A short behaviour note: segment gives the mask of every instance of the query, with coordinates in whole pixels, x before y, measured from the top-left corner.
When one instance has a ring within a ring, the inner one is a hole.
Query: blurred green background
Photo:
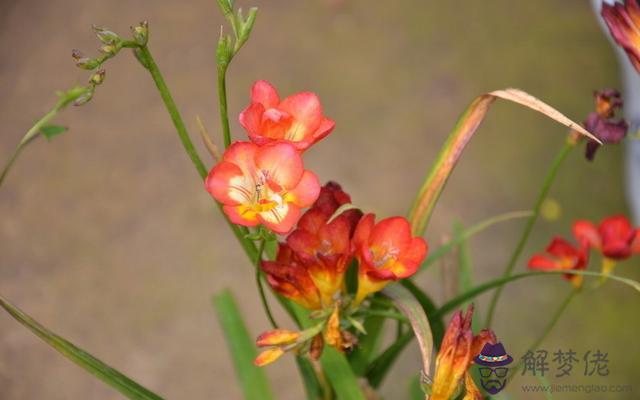
[[[239,299],[253,335],[268,327],[253,284],[253,273],[183,151],[149,76],[126,52],[107,64],[107,80],[88,105],[66,111],[58,120],[72,130],[52,141],[38,140],[26,150],[0,191],[0,292],[49,327],[164,396],[176,399],[238,399],[241,395],[210,300],[213,293],[230,286]],[[585,0],[489,1],[448,2],[444,1],[276,0],[239,3],[261,7],[253,36],[230,67],[228,89],[233,132],[238,139],[245,137],[235,118],[247,103],[250,84],[257,79],[270,80],[284,95],[307,89],[319,93],[327,115],[337,121],[335,132],[306,155],[306,164],[324,180],[339,180],[357,204],[382,216],[406,213],[427,169],[456,119],[475,96],[494,89],[518,86],[580,121],[592,108],[592,90],[619,85],[615,58]],[[94,23],[123,33],[143,18],[151,22],[151,47],[202,155],[195,119],[199,114],[219,143],[214,50],[222,21],[214,0],[96,1],[66,0],[6,0],[0,3],[0,122],[0,160],[5,160],[28,127],[55,103],[54,91],[84,82],[88,74],[74,67],[70,54],[73,47],[95,55],[97,44],[89,26]],[[457,218],[468,225],[499,213],[530,208],[546,168],[562,144],[567,130],[535,113],[506,103],[496,103],[453,175],[436,210],[427,237],[435,249]],[[639,296],[627,287],[608,282],[603,288],[580,295],[542,348],[609,352],[609,377],[582,377],[582,363],[576,366],[572,377],[549,380],[561,384],[633,384],[638,382]],[[119,395],[50,349],[4,313],[0,313],[0,399],[117,399]],[[524,271],[527,257],[544,246],[553,234],[568,235],[574,218],[601,218],[611,213],[626,213],[621,176],[622,147],[602,148],[593,164],[584,161],[582,148],[572,153],[551,192],[563,209],[560,221],[539,223],[516,271]],[[571,287],[557,276],[519,281],[505,289],[494,329],[510,353],[518,359],[547,323],[548,318]],[[523,224],[517,220],[490,230],[470,241],[476,282],[488,280],[501,274]],[[381,394],[388,399],[406,398],[408,381],[419,369],[418,351],[409,348],[386,381]],[[302,390],[291,356],[266,369],[281,400],[302,398]],[[441,303],[447,295],[441,265],[421,275],[419,281]],[[603,395],[559,394],[554,398],[636,399],[640,386],[632,393]],[[507,393],[514,399],[542,399],[522,392],[518,384],[538,381],[520,378]],[[617,273],[640,279],[637,259],[618,267]],[[479,313],[484,319],[488,296],[479,299]]]

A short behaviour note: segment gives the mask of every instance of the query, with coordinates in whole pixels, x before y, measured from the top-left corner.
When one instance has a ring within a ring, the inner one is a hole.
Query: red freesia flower
[[[640,6],[636,0],[625,0],[624,3],[607,4],[605,1],[602,5],[601,14],[606,23],[613,38],[624,50],[635,68],[640,72]]]
[[[329,221],[333,214],[340,206],[351,202],[350,198],[337,183],[330,182],[321,189],[321,193],[314,205],[301,217],[296,229],[287,237],[287,245],[295,252],[300,263],[304,265],[310,277],[321,294],[322,302],[325,306],[332,303],[336,293],[343,289],[344,274],[352,258],[350,242],[357,224],[362,214],[359,210],[352,209],[344,212]]]
[[[259,147],[255,143],[245,142],[235,142],[225,152],[222,160],[210,172],[205,183],[206,188],[214,198],[223,204],[224,211],[233,223],[248,226],[262,224],[277,233],[289,232],[300,216],[300,209],[311,205],[319,195],[320,186],[316,177],[313,173],[304,169],[302,159],[294,147],[288,143],[278,142]]]
[[[329,220],[340,206],[351,202],[349,195],[344,192],[338,184],[330,182],[323,187],[317,200],[309,210],[301,217],[295,230],[289,235],[285,245],[281,243],[276,262],[263,261],[262,268],[267,274],[269,283],[281,294],[310,309],[319,309],[332,305],[338,292],[343,290],[344,274],[352,256],[350,242],[362,213],[358,210],[353,209],[345,211],[331,220]]]
[[[412,237],[410,224],[404,217],[393,217],[382,220],[376,224],[374,214],[367,214],[360,221],[354,234],[353,243],[356,254],[359,261],[358,288],[354,304],[359,304],[367,295],[380,290],[390,282],[413,275],[417,270],[427,254],[427,243],[422,237]]]
[[[292,95],[281,101],[276,89],[269,83],[261,80],[254,83],[251,92],[251,104],[240,113],[239,119],[240,123],[247,131],[251,140],[256,144],[261,145],[275,141],[286,141],[295,146],[298,150],[303,151],[329,134],[335,126],[335,122],[324,117],[319,99],[315,93],[303,92]]]
[[[622,260],[627,258],[636,253],[640,253],[640,229],[634,228],[625,216],[621,215],[617,215],[604,219],[597,228],[592,222],[583,220],[576,221],[573,227],[574,234],[579,240],[583,240],[591,247],[599,250],[607,258],[614,260]]]
[[[538,254],[533,256],[529,261],[528,266],[531,269],[544,270],[582,270],[586,269],[589,254],[586,242],[580,240],[581,244],[579,246],[575,246],[563,238],[554,237],[546,249],[546,254]],[[574,274],[564,274],[565,279],[570,280],[575,287],[579,287],[582,283],[582,276]]]

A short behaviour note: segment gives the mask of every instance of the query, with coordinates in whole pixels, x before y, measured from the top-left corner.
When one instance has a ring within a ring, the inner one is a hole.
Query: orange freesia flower
[[[446,330],[440,349],[436,358],[435,372],[430,400],[449,400],[456,392],[467,372],[474,357],[486,343],[496,343],[496,338],[492,331],[486,329],[474,337],[471,328],[472,317],[474,308],[471,304],[463,317],[461,310],[455,313]],[[467,396],[474,396],[477,390],[474,383],[466,381]],[[475,399],[475,397],[465,397],[465,399]]]
[[[311,205],[318,197],[320,186],[316,177],[313,173],[304,169],[302,159],[294,147],[288,143],[278,142],[259,147],[255,143],[245,142],[235,142],[225,152],[222,159],[210,172],[205,183],[206,188],[214,198],[223,204],[224,211],[233,223],[248,226],[262,224],[276,233],[285,233],[290,231],[300,216],[300,209]]]
[[[480,391],[473,380],[472,376],[468,371],[465,375],[465,389],[466,393],[462,400],[483,400],[484,398]]]
[[[574,234],[579,240],[583,240],[591,247],[601,251],[604,257],[614,260],[623,260],[630,257],[633,254],[640,253],[640,229],[634,228],[626,217],[622,215],[618,215],[606,218],[596,227],[591,221],[581,220],[575,222],[573,228]]]
[[[624,3],[607,4],[605,1],[602,5],[601,14],[606,23],[613,38],[624,50],[632,63],[639,72],[640,70],[640,6],[636,0],[625,0]]]
[[[587,265],[589,255],[587,243],[583,240],[579,246],[575,246],[563,238],[554,237],[546,249],[546,254],[538,254],[533,256],[529,261],[528,266],[531,269],[544,270],[585,270]],[[581,286],[583,276],[572,274],[564,274],[565,279],[569,280],[576,288]]]
[[[329,221],[333,214],[340,206],[351,202],[349,195],[345,193],[337,183],[331,182],[322,187],[320,195],[312,208],[301,217],[296,228],[287,238],[287,244],[296,254],[298,259],[305,267],[321,296],[322,302],[325,306],[332,304],[336,293],[343,289],[344,274],[352,258],[350,242],[357,224],[362,214],[359,210],[352,209],[344,212]]]
[[[276,262],[262,261],[262,268],[267,274],[269,282],[276,291],[309,309],[319,309],[332,305],[336,298],[336,294],[342,291],[345,271],[352,258],[350,242],[361,214],[360,210],[350,209],[329,220],[341,205],[350,203],[350,198],[337,183],[330,182],[323,186],[316,202],[300,219],[296,228],[288,237],[286,243],[280,245]]]
[[[240,123],[247,131],[251,140],[258,145],[262,145],[276,141],[286,141],[294,145],[296,149],[303,151],[329,134],[335,126],[335,122],[324,117],[319,99],[315,93],[303,92],[292,95],[281,101],[276,89],[268,82],[260,80],[255,82],[251,90],[251,104],[240,113],[239,119]]]
[[[357,306],[367,295],[380,290],[390,282],[411,276],[416,272],[427,253],[427,243],[422,237],[412,237],[410,224],[404,217],[393,217],[382,220],[376,224],[374,214],[367,214],[360,221],[354,234],[353,243],[356,255],[359,261],[358,288],[355,300]]]

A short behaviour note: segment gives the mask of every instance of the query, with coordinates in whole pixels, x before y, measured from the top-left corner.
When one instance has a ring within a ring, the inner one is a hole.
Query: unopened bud
[[[96,35],[101,42],[105,44],[111,44],[121,40],[119,36],[115,33],[104,28],[103,28],[93,25],[92,27],[93,29],[96,33]]]
[[[92,88],[87,90],[84,94],[80,96],[75,100],[73,104],[76,106],[80,106],[86,104],[92,99],[94,92]]]
[[[82,69],[89,70],[93,70],[96,68],[100,65],[99,61],[95,59],[91,59],[87,57],[81,57],[83,58],[76,59],[76,66]]]
[[[148,41],[148,22],[143,20],[140,24],[134,27],[130,27],[135,41],[141,46],[145,46]]]
[[[93,84],[94,85],[99,85],[103,83],[105,76],[106,73],[104,69],[102,69],[97,72],[90,77],[89,83]]]
[[[115,44],[106,44],[99,48],[99,50],[100,52],[107,55],[112,56],[116,54],[118,50]]]

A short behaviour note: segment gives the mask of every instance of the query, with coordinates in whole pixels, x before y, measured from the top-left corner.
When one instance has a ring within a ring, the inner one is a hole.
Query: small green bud
[[[90,77],[89,82],[91,84],[95,85],[99,85],[103,83],[106,73],[104,69],[101,69],[98,71]]]
[[[87,103],[92,99],[94,92],[93,88],[90,88],[82,95],[77,98],[74,102],[74,106],[79,106],[83,105]]]
[[[118,51],[118,47],[116,45],[112,44],[106,44],[99,48],[99,50],[100,52],[109,56],[111,56],[115,55]]]
[[[148,41],[148,21],[143,21],[138,25],[131,28],[134,39],[140,46],[145,46]]]
[[[96,35],[100,41],[104,44],[110,44],[115,43],[122,40],[121,39],[121,38],[115,33],[104,28],[93,25],[92,27],[93,29],[96,33]]]
[[[92,70],[98,67],[100,64],[98,60],[89,58],[84,56],[80,51],[74,49],[72,52],[72,57],[75,61],[77,67],[87,70]]]
[[[147,61],[143,55],[140,48],[132,48],[133,52],[136,58],[144,68],[148,70],[149,68],[148,62]]]

